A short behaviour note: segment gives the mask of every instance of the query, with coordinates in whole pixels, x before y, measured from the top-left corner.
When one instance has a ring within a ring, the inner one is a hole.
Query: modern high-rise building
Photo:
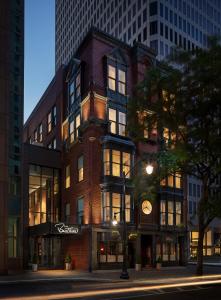
[[[131,45],[136,41],[142,42],[145,45],[149,46],[155,50],[157,54],[157,59],[162,59],[170,53],[172,47],[179,46],[186,50],[190,50],[196,47],[207,47],[207,37],[210,35],[220,35],[221,29],[221,1],[217,0],[131,0],[78,0],[74,1],[56,0],[56,52],[55,57],[57,70],[61,64],[66,64],[73,55],[91,26],[94,26]]]
[[[5,274],[9,270],[22,268],[22,247],[21,238],[22,234],[21,227],[21,202],[22,198],[21,193],[21,165],[22,143],[23,109],[23,85],[24,63],[24,0],[10,0],[8,1],[0,1],[0,95],[0,193],[0,274]]]

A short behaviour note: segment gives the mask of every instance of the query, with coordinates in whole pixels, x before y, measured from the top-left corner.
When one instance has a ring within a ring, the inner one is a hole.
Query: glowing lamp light
[[[117,221],[116,217],[115,217],[112,222],[113,225],[116,226],[118,222]]]
[[[150,164],[149,163],[146,167],[146,171],[148,175],[151,175],[153,173],[153,169],[154,169],[152,165]]]

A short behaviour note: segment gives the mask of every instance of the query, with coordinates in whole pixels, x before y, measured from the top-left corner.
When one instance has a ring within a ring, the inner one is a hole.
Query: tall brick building
[[[67,254],[71,254],[73,267],[79,269],[115,268],[122,265],[123,256],[121,226],[113,227],[112,222],[114,217],[120,222],[122,218],[123,171],[126,175],[125,202],[125,218],[127,223],[129,264],[132,268],[135,263],[135,255],[140,256],[143,266],[150,265],[154,266],[158,257],[162,257],[164,265],[185,264],[186,236],[186,201],[183,194],[182,181],[178,175],[167,178],[159,191],[158,200],[153,202],[149,199],[133,199],[133,185],[130,180],[134,167],[144,152],[148,153],[157,152],[157,129],[150,131],[148,136],[145,135],[145,142],[137,144],[130,139],[126,131],[126,117],[128,97],[133,94],[134,87],[143,78],[146,68],[156,63],[154,53],[144,45],[137,44],[132,47],[96,29],[91,29],[67,66],[61,66],[38,104],[27,121],[24,130],[25,155],[24,176],[25,180],[24,189],[26,223],[24,228],[26,239],[26,265],[34,253],[38,254],[40,267],[63,267],[64,258]]]

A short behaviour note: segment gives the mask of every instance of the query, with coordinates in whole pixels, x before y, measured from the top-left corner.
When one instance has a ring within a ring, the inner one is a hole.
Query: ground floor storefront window
[[[220,234],[217,234],[212,231],[213,230],[208,230],[210,231],[205,232],[203,244],[203,255],[205,256],[220,255],[221,253],[220,251],[221,249]],[[190,234],[190,254],[191,258],[195,258],[197,255],[198,235],[199,237],[198,231],[191,231]]]
[[[39,266],[42,267],[51,268],[49,267],[55,268],[63,266],[63,258],[61,255],[61,238],[59,237],[37,237],[33,238],[29,238],[29,262],[31,263],[34,255],[37,255],[38,261]]]
[[[175,238],[173,239],[167,236],[162,239],[158,238],[157,240],[156,247],[156,260],[158,260],[160,256],[160,259],[161,257],[163,263],[168,265],[173,264],[171,265],[179,264],[180,262],[181,257],[180,256],[180,252],[183,247],[182,244],[178,238]]]
[[[122,262],[123,260],[123,249],[122,242],[120,236],[118,232],[110,233],[105,232],[107,233],[98,233],[98,246],[97,244],[98,252],[98,263],[115,263]]]

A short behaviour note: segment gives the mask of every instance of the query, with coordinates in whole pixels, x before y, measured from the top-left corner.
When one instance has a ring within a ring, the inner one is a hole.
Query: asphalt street
[[[60,299],[103,300],[124,300],[135,299],[171,300],[175,299],[184,300],[221,300],[221,284],[208,284],[204,285],[200,283],[192,286],[170,287],[165,288],[161,286],[152,290],[150,286],[134,283],[121,283],[123,282],[105,283],[79,282],[66,281],[68,282],[45,282],[4,285],[0,285],[0,299],[11,299],[15,300],[20,299],[32,300]]]

